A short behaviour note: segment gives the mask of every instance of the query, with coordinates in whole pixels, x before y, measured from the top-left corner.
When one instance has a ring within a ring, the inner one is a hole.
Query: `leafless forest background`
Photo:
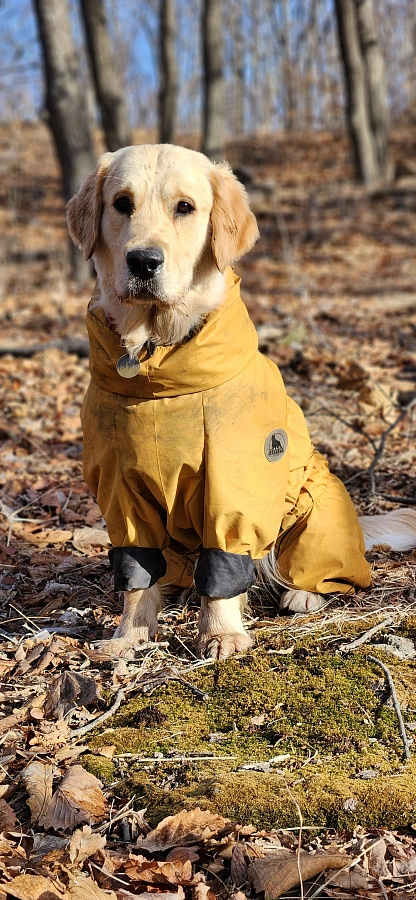
[[[260,0],[255,4],[245,0],[238,3],[229,0],[222,9],[222,29],[225,46],[225,73],[227,89],[227,137],[290,129],[306,131],[310,129],[332,130],[345,127],[345,102],[343,80],[333,4],[328,0]],[[154,0],[144,3],[112,0],[108,4],[110,32],[119,71],[126,89],[130,125],[134,127],[157,128],[157,114],[159,35],[159,4]],[[0,6],[0,118],[4,121],[13,118],[34,120],[42,110],[43,75],[32,6],[29,0],[6,0]],[[401,114],[414,112],[416,99],[415,54],[416,10],[412,0],[373,0],[385,68],[390,111],[393,123]],[[199,35],[201,4],[178,0],[175,16],[178,25],[177,54],[179,71],[178,136],[198,132],[200,127],[202,64]],[[72,2],[71,9],[75,40],[81,52],[84,42],[78,3]],[[85,57],[81,68],[84,88],[93,109],[93,89]]]

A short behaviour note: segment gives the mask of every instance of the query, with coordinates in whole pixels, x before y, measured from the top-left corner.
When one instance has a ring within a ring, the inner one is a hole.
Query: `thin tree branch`
[[[406,760],[409,760],[411,756],[410,751],[410,744],[407,735],[401,711],[392,676],[386,665],[377,658],[371,655],[367,655],[368,660],[379,666],[383,671],[385,673],[392,700],[398,721],[404,749],[404,756]]]

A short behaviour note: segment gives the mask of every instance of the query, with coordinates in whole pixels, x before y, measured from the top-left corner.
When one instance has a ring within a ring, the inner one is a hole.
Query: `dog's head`
[[[226,163],[213,164],[201,153],[169,145],[144,145],[129,147],[101,156],[94,171],[67,205],[67,220],[70,236],[88,259],[92,256],[104,290],[124,303],[150,302],[161,306],[172,305],[213,272],[224,271],[227,265],[240,258],[251,248],[258,237],[257,221],[249,208],[246,192]]]

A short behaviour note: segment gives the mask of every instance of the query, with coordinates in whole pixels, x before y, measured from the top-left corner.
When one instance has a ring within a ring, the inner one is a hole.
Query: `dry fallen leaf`
[[[31,820],[32,824],[36,824],[45,814],[49,806],[52,796],[52,787],[54,768],[51,764],[46,764],[40,761],[34,761],[27,766],[21,773],[21,779],[29,795],[27,803],[31,811]]]
[[[194,888],[193,895],[194,900],[210,900],[210,898],[216,897],[205,882],[201,881],[196,884]],[[245,895],[243,895],[245,900],[246,900]]]
[[[370,847],[367,855],[369,874],[377,878],[390,878],[391,874],[387,866],[385,857],[387,849],[385,841],[381,838]]]
[[[248,869],[244,852],[240,844],[237,843],[233,848],[231,860],[231,881],[236,888],[240,888],[247,880],[247,873]]]
[[[379,888],[376,896],[380,896],[380,883],[375,879],[369,876],[361,866],[356,865],[351,869],[345,872],[331,871],[327,871],[327,879],[329,883],[326,889],[331,896],[338,897],[339,895],[338,890],[331,892],[330,888],[342,889],[350,892],[350,896],[355,900],[358,891],[362,897],[370,896],[369,891]]]
[[[406,860],[398,860],[394,859],[392,862],[392,872],[394,877],[400,877],[407,875],[412,875],[416,873],[416,855],[413,855],[410,859]],[[386,877],[392,878],[392,876],[390,873]]]
[[[200,854],[197,848],[191,847],[182,847],[178,846],[173,849],[168,853],[166,857],[166,861],[179,861],[183,862],[188,859],[191,862],[195,862],[199,860]]]
[[[14,878],[12,882],[7,884],[7,895],[18,900],[59,900],[67,900],[68,895],[63,890],[59,890],[52,880],[41,875],[23,874]],[[86,900],[85,893],[82,900]]]
[[[49,749],[55,748],[57,745],[64,744],[67,740],[70,733],[70,730],[66,720],[62,719],[55,723],[42,722],[42,731],[39,729],[33,738],[29,742],[30,747],[45,747]]]
[[[44,529],[30,536],[30,542],[35,543],[39,545],[46,544],[64,543],[69,542],[72,538],[72,531],[68,530],[50,529]],[[26,538],[28,537],[26,532],[25,534]]]
[[[256,893],[265,892],[265,900],[272,900],[279,897],[301,882],[315,877],[328,869],[339,869],[351,864],[351,857],[344,854],[327,852],[310,854],[305,851],[299,853],[283,849],[266,858],[255,860],[248,869],[248,879],[254,886]]]
[[[188,860],[183,861],[178,860],[167,862],[161,862],[154,860],[149,861],[140,856],[136,858],[131,854],[129,863],[125,864],[125,874],[133,881],[145,882],[149,884],[159,884],[184,885],[189,884],[192,880],[193,875],[192,870],[192,863]]]
[[[47,829],[51,828],[56,831],[62,831],[71,830],[83,822],[94,823],[101,821],[105,814],[106,804],[101,788],[102,784],[96,777],[89,773],[81,765],[75,765],[70,768],[53,796],[48,809],[38,822]]]
[[[104,548],[110,544],[109,535],[105,529],[97,527],[93,528],[85,526],[85,527],[75,528],[73,535],[72,544],[78,551],[87,555],[96,552],[97,547]]]
[[[88,858],[101,849],[103,849],[106,843],[106,838],[97,833],[93,834],[90,825],[84,825],[82,829],[78,829],[72,834],[69,845],[69,853],[71,861],[79,866]]]
[[[97,683],[91,676],[87,676],[80,672],[73,672],[66,670],[57,679],[48,693],[44,710],[45,716],[52,716],[57,719],[63,718],[69,710],[75,706],[88,706],[100,699],[100,695]]]
[[[139,838],[135,846],[140,849],[145,849],[150,852],[166,849],[170,847],[206,840],[220,832],[230,824],[230,820],[209,811],[202,810],[198,807],[190,811],[184,810],[174,816],[169,816],[164,819],[144,838]]]
[[[16,816],[13,809],[4,799],[0,799],[0,832],[4,832],[13,830],[15,826],[16,822]]]
[[[113,757],[116,750],[116,746],[114,745],[106,745],[96,749],[96,751],[95,751],[97,755],[102,756],[111,760]]]
[[[117,900],[116,894],[112,891],[104,890],[99,887],[98,884],[87,875],[79,873],[79,874],[68,873],[70,880],[65,897],[60,900]]]
[[[29,715],[29,711],[28,707],[23,707],[15,713],[6,716],[0,720],[0,734],[4,732],[12,729],[23,721]]]
[[[179,885],[177,891],[170,891],[166,892],[157,890],[153,887],[150,891],[142,891],[138,894],[133,894],[127,890],[123,890],[118,891],[119,900],[137,900],[138,896],[142,900],[185,900],[185,892],[181,885]],[[73,898],[71,894],[71,900],[87,900],[86,896]],[[108,894],[105,894],[106,900],[108,900]],[[90,899],[95,900],[95,895]],[[101,900],[101,896],[97,900]]]
[[[53,859],[57,859],[62,863],[68,844],[68,839],[54,835],[37,833],[33,836],[33,847],[30,853],[30,861],[32,865],[42,861],[42,865],[50,865]]]

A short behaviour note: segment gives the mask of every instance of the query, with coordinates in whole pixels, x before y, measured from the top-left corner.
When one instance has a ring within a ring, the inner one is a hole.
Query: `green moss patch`
[[[117,792],[127,797],[135,794],[153,823],[184,808],[197,805],[215,810],[236,820],[267,828],[299,826],[298,803],[306,826],[350,828],[357,824],[395,828],[410,824],[416,817],[416,762],[403,763],[403,751],[396,715],[386,693],[384,676],[379,668],[367,660],[365,650],[342,656],[331,649],[320,649],[309,639],[304,639],[287,655],[278,655],[276,643],[265,641],[266,647],[226,661],[191,670],[185,677],[208,696],[206,700],[198,699],[188,687],[173,682],[154,691],[150,697],[141,695],[122,706],[105,731],[91,739],[87,767],[106,782],[117,781]],[[383,656],[392,673],[406,721],[416,719],[416,663],[402,661]],[[93,753],[107,743],[117,747],[112,762]],[[264,771],[241,767],[259,765]]]

